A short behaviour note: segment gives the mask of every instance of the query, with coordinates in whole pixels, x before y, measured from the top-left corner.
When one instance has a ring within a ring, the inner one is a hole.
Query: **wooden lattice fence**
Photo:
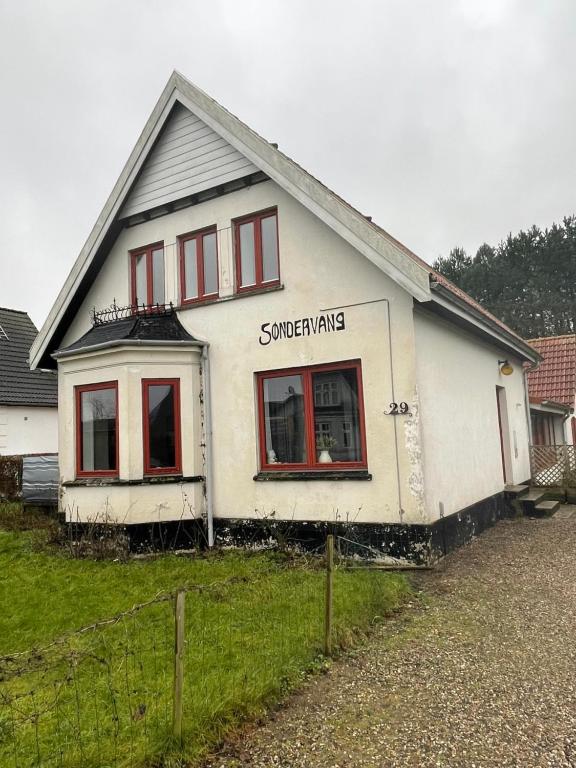
[[[576,445],[532,445],[530,449],[532,484],[539,486],[560,486],[572,488],[576,487]]]

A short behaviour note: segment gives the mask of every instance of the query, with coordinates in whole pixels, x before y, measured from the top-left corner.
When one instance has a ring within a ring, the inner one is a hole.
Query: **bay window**
[[[76,454],[77,476],[116,476],[118,472],[118,385],[117,381],[108,382],[76,387]]]
[[[366,468],[364,416],[360,361],[349,362],[257,374],[261,467],[267,470],[318,470]]]
[[[164,246],[162,242],[130,251],[131,267],[131,299],[133,305],[142,305],[165,304],[165,298]]]
[[[144,458],[144,474],[177,474],[181,472],[180,398],[180,383],[178,379],[142,379]]]
[[[216,297],[218,296],[218,272],[217,235],[215,227],[188,235],[179,237],[181,298],[181,303],[185,304]]]
[[[238,291],[246,291],[264,287],[272,286],[279,283],[278,229],[277,224],[277,211],[274,209],[244,217],[234,222],[236,269],[236,282]]]

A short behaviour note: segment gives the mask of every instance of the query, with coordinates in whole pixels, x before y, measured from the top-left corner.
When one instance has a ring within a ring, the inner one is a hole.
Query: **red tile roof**
[[[533,347],[543,356],[543,360],[536,371],[529,373],[528,378],[530,399],[536,402],[547,400],[565,404],[574,407],[576,392],[576,334],[541,338],[529,340],[529,344]]]

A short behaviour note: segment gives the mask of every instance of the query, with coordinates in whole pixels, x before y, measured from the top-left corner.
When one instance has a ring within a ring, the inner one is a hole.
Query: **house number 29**
[[[385,415],[407,415],[411,416],[408,403],[404,401],[399,403],[395,402],[391,402],[389,406],[389,411],[384,411]]]

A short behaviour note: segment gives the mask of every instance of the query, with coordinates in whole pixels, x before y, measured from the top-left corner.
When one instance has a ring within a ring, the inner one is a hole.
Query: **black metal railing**
[[[172,302],[165,304],[156,303],[154,304],[136,303],[123,306],[118,306],[114,300],[110,306],[97,311],[95,307],[91,310],[91,321],[93,326],[98,326],[128,318],[135,315],[146,316],[170,315],[175,310]]]

